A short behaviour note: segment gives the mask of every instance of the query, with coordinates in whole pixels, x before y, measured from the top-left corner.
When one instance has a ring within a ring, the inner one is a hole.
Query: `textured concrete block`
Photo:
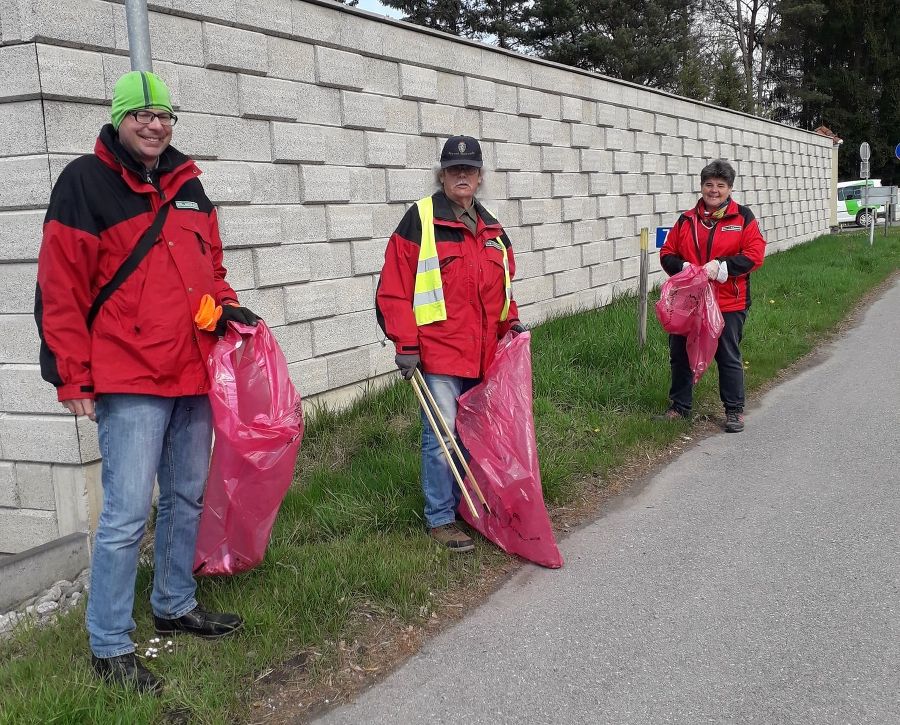
[[[46,156],[22,156],[9,158],[0,158],[0,209],[11,209],[45,207],[49,203],[50,185],[49,166]]]
[[[106,50],[115,50],[114,16],[112,4],[98,0],[68,0],[64,4],[51,0],[32,0],[28,2],[19,2],[22,41],[38,40],[59,44]]]
[[[309,249],[311,264],[310,277],[311,281],[340,279],[351,276],[352,264],[350,253],[350,244],[343,242],[328,242],[320,244],[310,244]]]
[[[606,220],[607,238],[616,240],[622,238],[634,235],[634,221],[624,216],[615,216]]]
[[[365,165],[365,153],[364,136],[363,131],[323,126],[272,123],[273,155],[277,161],[296,161],[345,166]]]
[[[590,200],[584,197],[575,197],[573,198],[566,198],[562,199],[562,219],[564,222],[569,221],[581,220],[589,216],[588,210],[590,207],[588,203]]]
[[[291,322],[305,321],[374,309],[374,290],[372,277],[367,276],[308,283],[285,287],[285,300],[286,318]]]
[[[465,91],[464,98],[466,107],[482,110],[494,110],[496,102],[496,93],[495,84],[490,81],[469,77],[465,77]]]
[[[39,346],[39,340],[33,315],[30,311],[28,314],[0,314],[0,337],[3,341],[3,345],[0,345],[0,363],[33,363],[38,360]]]
[[[481,112],[481,130],[479,138],[482,143],[488,141],[504,141],[527,142],[528,130],[526,119],[506,114],[487,112]]]
[[[8,461],[0,461],[0,508],[15,508],[19,506],[16,478],[15,463]]]
[[[400,93],[403,98],[418,100],[433,101],[438,98],[437,85],[438,73],[433,70],[400,63],[399,67],[400,83]]]
[[[284,239],[281,206],[257,206],[228,206],[219,208],[219,224],[224,247],[250,247],[280,244]]]
[[[634,150],[643,153],[651,153],[658,154],[660,150],[661,139],[658,135],[637,131],[634,136]]]
[[[345,167],[333,166],[304,166],[299,167],[301,199],[306,203],[344,202],[350,200],[349,181],[349,169]]]
[[[0,47],[0,66],[4,71],[0,76],[0,101],[5,102],[40,98],[41,88],[38,66],[36,47],[32,44],[18,46]]]
[[[223,262],[227,272],[227,280],[234,290],[240,293],[243,290],[257,288],[253,266],[253,250],[249,248],[232,248],[223,250]]]
[[[252,176],[249,164],[240,162],[203,161],[200,165],[203,174],[201,178],[204,188],[211,201],[216,204],[227,203],[249,203],[253,196]]]
[[[415,201],[432,192],[434,185],[434,179],[431,170],[407,169],[387,169],[387,189],[389,201]]]
[[[591,233],[594,240],[581,245],[582,261],[582,265],[588,267],[607,262],[613,261],[613,243],[602,239],[603,234],[597,234]],[[576,229],[576,237],[582,235]]]
[[[610,284],[619,280],[621,272],[621,266],[619,262],[615,261],[609,261],[590,267],[591,277],[590,283],[592,288]]]
[[[252,250],[254,276],[259,287],[277,286],[302,282],[309,280],[311,271],[310,251],[307,244],[285,244],[277,247],[256,248]],[[286,309],[286,320],[292,321],[288,315]]]
[[[268,66],[268,54],[260,51],[267,47],[266,36],[261,33],[249,31],[208,22],[203,22],[203,41],[205,66],[209,68],[261,75],[266,73]]]
[[[370,365],[371,357],[369,348],[361,348],[327,356],[327,370],[330,389],[335,389],[364,380],[371,375]]]
[[[77,101],[104,101],[106,97],[102,56],[94,52],[37,44],[37,51],[41,88],[45,97],[61,98]]]
[[[41,511],[26,509],[0,509],[0,552],[16,554],[49,542],[57,537],[58,531],[55,513],[51,511]]]
[[[575,246],[565,246],[561,247],[548,249],[544,252],[544,270],[546,274],[550,274],[564,270],[579,268],[581,265],[581,252],[579,248]]]
[[[40,101],[31,101],[7,102],[0,103],[0,157],[41,154],[46,152],[45,130],[42,105]],[[4,232],[0,227],[0,240]]]
[[[52,469],[50,464],[29,463],[19,462],[16,466],[16,474],[19,502],[20,508],[50,511],[55,511],[55,496],[52,475]]]
[[[322,85],[357,91],[363,90],[364,85],[366,58],[357,54],[331,48],[316,46],[315,51],[316,73],[317,82]]]
[[[282,207],[283,223],[286,244],[313,242],[322,242],[327,239],[325,213],[325,208],[321,206],[312,206],[291,205]]]
[[[283,35],[289,35],[293,32],[292,13],[292,0],[242,0],[235,3],[235,24],[253,30],[263,30]]]
[[[521,200],[520,205],[520,224],[524,226],[539,224],[543,224],[547,219],[547,212],[548,204],[547,200],[538,198],[526,198]]]
[[[579,174],[565,173],[554,173],[552,176],[552,197],[560,197],[573,196],[576,192],[576,186]]]
[[[553,145],[556,141],[561,124],[555,121],[539,118],[531,118],[529,124],[529,142],[538,145]]]
[[[298,166],[291,164],[274,164],[254,163],[245,165],[250,169],[251,189],[251,203],[258,204],[300,204],[299,173]]]
[[[530,199],[534,194],[534,172],[512,172],[507,174],[507,196],[511,199]]]
[[[312,358],[312,329],[309,323],[284,324],[272,330],[272,331],[289,365],[295,362]]]
[[[210,18],[222,21],[227,24],[234,24],[237,18],[236,9],[236,0],[156,0],[166,8],[182,15],[199,18]]]
[[[560,117],[562,121],[580,122],[584,120],[584,101],[579,98],[575,98],[568,96],[561,96],[561,107]]]
[[[352,204],[353,205],[328,205],[326,212],[326,216],[328,228],[328,236],[330,240],[347,240],[371,238],[373,231],[372,206]]]
[[[612,154],[610,151],[595,149],[584,149],[579,151],[580,157],[580,170],[586,172],[591,172],[612,171],[613,162]]]
[[[80,464],[84,460],[96,460],[99,456],[97,449],[96,425],[86,418],[88,425],[80,424],[76,433],[76,424],[72,416],[42,415],[28,415],[5,413],[0,415],[0,443],[5,457],[11,460],[24,461]]]
[[[465,76],[446,72],[438,72],[437,79],[437,97],[444,102],[457,103],[464,97],[465,89]]]
[[[655,125],[654,129],[656,133],[665,136],[676,136],[678,133],[678,119],[671,116],[663,115],[656,115],[655,120]]]
[[[606,128],[604,134],[604,145],[607,150],[622,150],[631,151],[634,147],[633,132],[617,128]]]
[[[553,277],[550,275],[542,275],[517,281],[514,285],[514,292],[515,298],[520,307],[520,314],[521,316],[521,305],[527,305],[552,298],[554,294],[553,287]]]
[[[438,104],[431,104],[419,103],[419,116],[421,132],[424,135],[447,137],[457,134],[476,136],[479,132],[480,126],[480,115],[476,110]]]
[[[604,140],[601,130],[597,127],[578,123],[571,124],[571,146],[575,148],[597,148],[602,147]]]
[[[403,135],[372,132],[366,132],[364,136],[365,142],[365,162],[368,166],[391,167],[404,168],[407,164],[407,139]]]
[[[528,88],[520,87],[518,90],[519,103],[518,108],[518,114],[522,116],[535,117],[542,117],[547,113],[551,102],[550,98],[547,94]]]
[[[234,73],[218,71],[199,67],[183,66],[178,68],[179,104],[179,111],[190,111],[229,115],[239,114],[238,89],[238,77]]]
[[[678,118],[677,123],[678,135],[684,138],[688,138],[696,140],[698,137],[698,125],[696,121],[688,120],[690,119]]]
[[[653,197],[646,195],[631,195],[627,197],[627,212],[630,216],[653,213]]]
[[[558,297],[582,291],[590,287],[590,270],[586,268],[577,268],[553,274],[554,292],[554,296]]]
[[[274,36],[267,36],[267,76],[309,83],[315,83],[315,64],[314,47],[309,44]]]
[[[494,149],[494,167],[496,171],[516,171],[522,169],[524,165],[524,159],[526,147],[516,144],[497,143]]]
[[[240,115],[246,118],[254,118],[270,120],[296,120],[301,103],[299,92],[304,86],[291,81],[240,74],[238,78],[238,104]]]
[[[635,257],[639,257],[640,253],[640,241],[638,237],[627,237],[614,241],[614,259],[619,260]]]
[[[386,118],[384,101],[381,96],[346,91],[342,91],[341,94],[343,126],[350,128],[377,130],[382,130],[386,128]]]
[[[316,358],[295,363],[289,365],[289,373],[292,381],[304,399],[328,389],[327,362],[324,358]]]
[[[419,109],[419,103],[414,101],[404,99],[384,97],[386,124],[386,130],[390,132],[414,135],[418,136],[420,132]]]
[[[644,194],[648,193],[648,176],[643,174],[623,174],[620,176],[621,188],[621,194],[625,195],[638,194]]]
[[[386,238],[355,241],[351,243],[352,273],[355,275],[379,273],[382,268],[387,240]]]
[[[387,189],[384,169],[376,168],[372,169],[366,168],[350,168],[349,173],[349,202],[354,203],[381,204],[387,202]]]
[[[30,364],[0,364],[0,409],[6,412],[39,413],[50,413],[57,414],[62,412],[56,396],[55,388],[42,380],[39,367],[36,359]]]
[[[92,153],[100,127],[109,122],[109,106],[104,106],[48,100],[43,103],[47,148],[50,153],[75,154]]]
[[[654,132],[654,115],[634,108],[629,108],[627,114],[627,128],[633,130],[650,132]]]
[[[600,102],[597,106],[597,114],[596,121],[598,126],[605,127],[624,129],[627,123],[627,110],[619,106],[615,106]]]
[[[316,356],[357,347],[357,346],[377,342],[375,318],[371,310],[365,311],[342,315],[313,321],[313,348]]]
[[[272,288],[250,289],[241,292],[239,298],[240,303],[251,309],[263,318],[269,327],[274,327],[286,324],[285,319],[283,296],[283,289],[279,287]]]
[[[614,173],[639,173],[641,170],[641,155],[636,153],[617,151],[613,153],[613,167],[612,169]]]

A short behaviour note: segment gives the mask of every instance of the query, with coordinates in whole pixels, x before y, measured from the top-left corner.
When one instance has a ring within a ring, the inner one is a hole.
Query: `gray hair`
[[[485,168],[481,167],[479,170],[479,175],[481,179],[477,194],[478,198],[487,196],[487,177]],[[433,166],[434,180],[435,186],[439,189],[443,188],[440,178],[441,171],[444,171],[438,163]]]
[[[710,163],[702,169],[700,174],[701,184],[705,183],[708,179],[721,179],[727,183],[729,187],[733,187],[736,176],[735,170],[730,163],[722,159],[718,159]]]

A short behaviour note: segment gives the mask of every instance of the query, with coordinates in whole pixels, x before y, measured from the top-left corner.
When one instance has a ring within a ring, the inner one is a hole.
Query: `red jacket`
[[[421,236],[421,225],[416,205],[412,205],[389,240],[376,296],[376,311],[379,323],[387,336],[394,342],[398,354],[420,354],[425,372],[469,378],[481,378],[492,360],[499,340],[519,318],[515,301],[511,301],[507,321],[501,322],[500,317],[505,301],[505,281],[502,250],[487,243],[499,236],[507,251],[510,276],[515,276],[515,262],[510,242],[500,223],[476,200],[475,204],[478,220],[474,236],[463,223],[456,220],[448,199],[442,190],[433,194],[435,237],[447,314],[446,320],[417,327],[412,305]]]
[[[192,321],[204,293],[210,293],[219,303],[238,300],[226,279],[215,209],[203,191],[194,162],[171,147],[164,152],[156,171],[149,177],[123,148],[110,124],[101,131],[93,154],[77,158],[64,169],[54,187],[44,223],[43,240],[39,256],[35,314],[42,342],[41,365],[43,378],[57,386],[58,400],[89,398],[102,393],[150,394],[167,397],[207,393],[209,387],[206,360],[217,339],[212,334],[198,331]],[[90,330],[86,326],[86,315],[99,290],[113,275],[151,223],[164,199],[171,205],[159,239],[139,266],[102,306]]]
[[[701,199],[696,207],[683,213],[669,233],[660,253],[660,264],[670,276],[682,271],[684,261],[701,266],[714,259],[727,263],[728,277],[724,283],[713,282],[721,312],[741,311],[749,308],[751,303],[749,280],[750,272],[760,267],[764,259],[766,243],[751,210],[730,200],[723,218],[718,221],[709,229],[702,222]]]

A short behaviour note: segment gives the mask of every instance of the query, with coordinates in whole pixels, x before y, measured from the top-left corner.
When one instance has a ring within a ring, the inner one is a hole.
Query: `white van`
[[[875,179],[841,182],[837,183],[837,220],[839,224],[854,222],[861,227],[866,227],[870,225],[872,220],[871,215],[874,214],[883,216],[885,212],[883,206],[873,203],[864,206],[864,186],[881,187],[881,180]]]

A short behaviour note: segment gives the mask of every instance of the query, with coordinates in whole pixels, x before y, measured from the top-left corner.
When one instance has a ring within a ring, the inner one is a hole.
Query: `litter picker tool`
[[[441,425],[441,428],[445,436],[452,444],[454,451],[464,470],[479,500],[489,515],[491,512],[490,508],[457,442],[456,437],[450,429],[437,404],[420,370],[417,367],[414,371],[414,378],[419,384],[424,391],[429,403]],[[434,429],[437,434],[438,429]]]

